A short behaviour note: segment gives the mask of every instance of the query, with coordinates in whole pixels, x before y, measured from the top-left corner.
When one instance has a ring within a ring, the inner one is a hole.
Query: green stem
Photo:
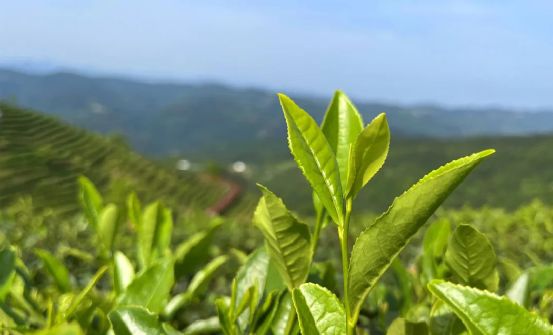
[[[320,239],[320,233],[327,217],[327,215],[324,209],[318,213],[317,214],[316,222],[312,238],[312,252],[314,258],[318,247],[319,237]]]
[[[350,318],[351,319],[349,304],[349,291],[348,287],[349,269],[349,251],[348,240],[349,226],[352,208],[352,198],[346,199],[345,219],[342,226],[341,231],[339,228],[339,234],[341,250],[342,261],[343,281],[344,305],[346,314],[346,319],[347,335],[353,335],[355,326],[351,326]]]

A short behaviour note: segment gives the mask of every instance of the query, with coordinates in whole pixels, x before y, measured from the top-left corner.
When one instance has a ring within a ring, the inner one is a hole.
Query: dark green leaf
[[[51,253],[46,250],[38,249],[34,251],[42,261],[48,271],[54,280],[59,290],[64,293],[70,291],[72,286],[70,280],[69,273],[67,269],[64,264],[54,257]]]

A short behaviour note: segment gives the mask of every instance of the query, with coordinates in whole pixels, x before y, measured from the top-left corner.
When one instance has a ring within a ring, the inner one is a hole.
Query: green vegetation
[[[93,180],[111,201],[121,204],[130,190],[134,190],[143,198],[149,201],[159,198],[180,212],[191,210],[205,210],[214,205],[230,191],[228,183],[221,179],[204,174],[189,172],[178,173],[173,170],[163,168],[133,152],[117,141],[86,132],[62,123],[52,118],[4,104],[0,104],[0,150],[3,154],[0,158],[0,204],[5,206],[23,197],[30,197],[36,210],[52,210],[61,215],[73,214],[79,209],[76,201],[77,187],[76,183],[78,175],[86,175]],[[235,204],[234,213],[248,213],[251,206],[246,197],[244,201]]]
[[[17,183],[6,199],[0,221],[0,331],[12,334],[165,334],[277,334],[390,334],[553,334],[553,262],[551,238],[553,231],[553,207],[537,200],[514,211],[501,208],[438,209],[450,194],[462,189],[461,182],[472,186],[477,179],[466,178],[492,164],[494,150],[485,150],[454,160],[431,171],[390,202],[391,206],[377,217],[358,204],[364,188],[372,189],[386,169],[388,153],[393,154],[387,116],[379,113],[367,126],[349,98],[337,91],[320,125],[290,98],[280,95],[291,153],[306,181],[313,218],[292,212],[274,188],[258,185],[261,195],[250,222],[236,219],[233,211],[226,217],[210,217],[179,206],[205,209],[205,199],[183,204],[174,200],[170,191],[156,193],[152,179],[142,183],[136,174],[124,189],[116,182],[129,177],[123,167],[115,178],[111,173],[120,165],[103,165],[95,161],[87,171],[82,167],[95,155],[85,155],[85,144],[72,151],[66,142],[80,143],[75,129],[9,106],[2,106],[0,130],[12,165],[22,155],[34,182],[50,178],[47,170],[37,175],[28,162],[48,162],[55,157],[64,157],[75,196],[64,198],[74,209],[52,214],[53,204],[35,200],[41,193],[34,193]],[[89,135],[85,142],[117,149],[117,155],[103,157],[103,163],[113,160],[127,168],[130,152],[108,140]],[[42,134],[42,141],[25,141],[28,135],[41,134],[34,122],[72,139],[59,142]],[[215,194],[223,179],[205,180],[201,175],[191,174],[199,187]],[[105,174],[99,189],[79,173]],[[4,181],[16,180],[15,170],[25,166],[0,165],[0,173],[12,173]],[[56,199],[55,187],[63,187],[62,179],[52,179],[48,192]],[[168,182],[184,178],[157,167],[151,171],[174,176]],[[17,132],[21,123],[34,127],[34,132]],[[247,213],[245,202],[238,207]],[[302,184],[292,184],[297,191]],[[128,191],[135,186],[138,193]]]

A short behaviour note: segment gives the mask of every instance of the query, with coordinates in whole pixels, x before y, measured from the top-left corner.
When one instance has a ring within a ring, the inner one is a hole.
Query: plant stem
[[[327,215],[324,209],[318,213],[317,214],[316,222],[312,238],[312,251],[313,257],[315,256],[318,246],[319,239],[322,228],[325,223],[326,218],[327,220]]]
[[[345,219],[342,226],[342,229],[339,229],[339,234],[341,250],[342,261],[343,281],[344,304],[346,315],[346,321],[347,335],[354,335],[354,325],[353,328],[350,324],[351,315],[350,317],[349,298],[348,280],[349,274],[349,249],[348,240],[349,226],[352,208],[352,198],[346,199]]]

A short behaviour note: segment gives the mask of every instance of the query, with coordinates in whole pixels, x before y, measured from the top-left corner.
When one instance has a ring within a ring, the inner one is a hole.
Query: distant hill
[[[478,207],[489,206],[510,209],[514,209],[535,199],[539,199],[547,204],[553,204],[553,134],[536,136],[463,138],[459,139],[409,139],[393,137],[388,158],[383,168],[359,195],[355,205],[358,211],[382,212],[392,203],[393,199],[430,171],[454,159],[488,148],[496,148],[496,153],[481,163],[444,203],[445,207],[458,207],[467,206]],[[285,200],[294,210],[310,214],[312,198],[306,181],[290,157],[282,160],[270,162],[255,167],[251,180],[264,184]]]
[[[222,85],[206,84],[147,83],[125,79],[88,77],[70,73],[59,73],[44,75],[32,75],[10,70],[0,70],[0,98],[61,117],[72,124],[105,133],[119,133],[125,136],[133,147],[145,154],[163,156],[171,154],[197,156],[222,160],[251,159],[262,159],[268,154],[266,148],[284,148],[281,140],[285,133],[285,126],[275,94],[266,90],[254,89],[240,89]],[[489,108],[485,109],[447,109],[434,106],[403,106],[355,101],[367,121],[380,112],[387,112],[394,137],[416,137],[451,138],[484,135],[523,135],[553,132],[553,112],[545,111],[530,112]],[[325,98],[296,95],[286,91],[302,106],[320,120],[332,92]]]
[[[0,103],[0,206],[6,206],[23,197],[32,199],[33,207],[38,210],[52,210],[61,215],[72,214],[78,210],[77,195],[77,179],[79,175],[86,175],[96,184],[109,201],[124,202],[126,195],[132,191],[136,191],[140,198],[146,201],[160,199],[178,213],[193,211],[203,211],[211,209],[220,212],[226,211],[232,214],[249,214],[254,204],[250,197],[237,189],[237,184],[224,179],[197,172],[180,172],[162,167],[132,151],[116,139],[100,136],[66,124],[52,117]]]

